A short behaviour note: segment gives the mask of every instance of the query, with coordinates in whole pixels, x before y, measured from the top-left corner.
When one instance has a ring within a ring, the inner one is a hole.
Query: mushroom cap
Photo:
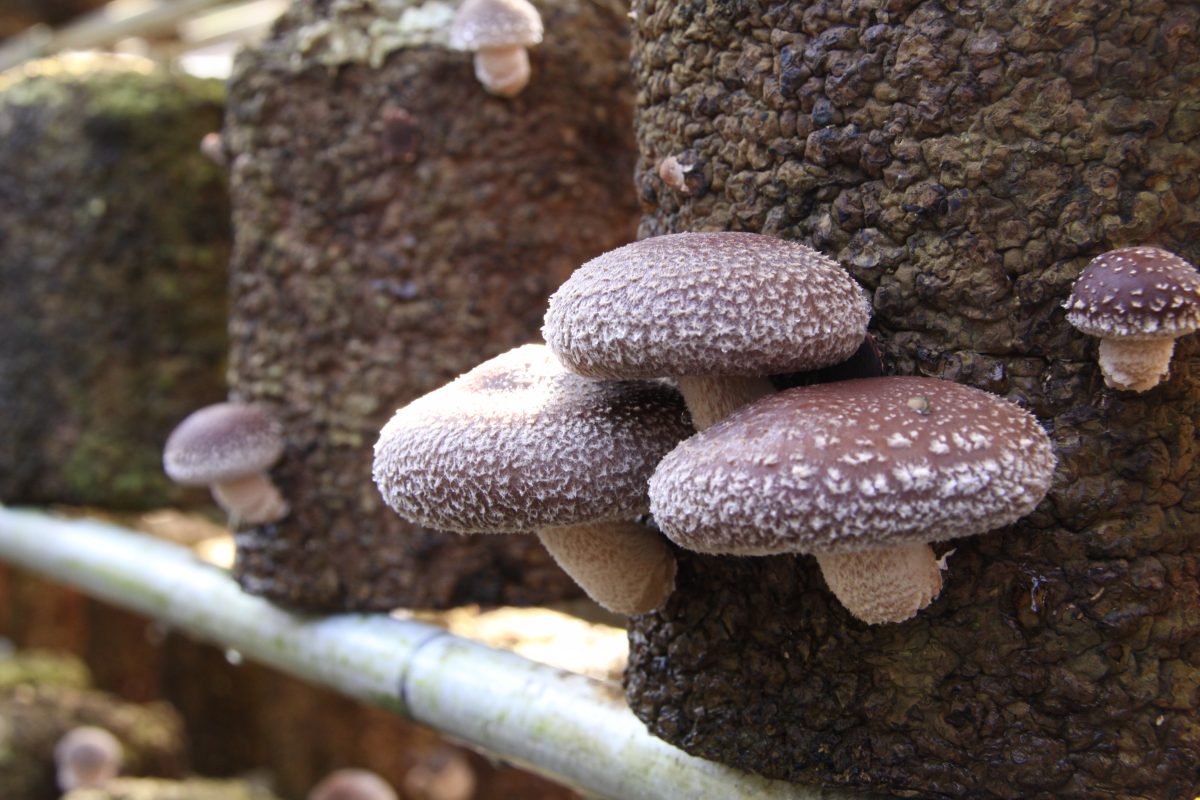
[[[201,408],[184,419],[171,433],[164,448],[164,470],[171,479],[184,485],[206,485],[248,476],[265,471],[277,461],[283,452],[284,443],[279,425],[263,407],[252,404],[225,402]]]
[[[308,795],[308,800],[397,800],[398,795],[388,782],[375,773],[368,770],[355,768],[343,768],[330,773],[311,789]]]
[[[59,739],[54,748],[54,756],[60,788],[67,790],[79,787],[97,785],[116,776],[119,771],[123,757],[123,749],[118,739],[107,730],[94,726],[79,726],[70,730]]]
[[[915,542],[929,542],[984,532],[1009,523],[1031,511],[1048,491],[1055,463],[1050,441],[1034,417],[1014,404],[980,390],[937,379],[914,377],[881,377],[794,388],[761,399],[684,442],[663,459],[650,482],[651,510],[662,531],[680,546],[697,552],[760,555],[783,553],[848,553]]]
[[[525,345],[496,357],[399,410],[385,426],[375,447],[374,478],[386,502],[401,516],[426,527],[461,532],[514,532],[597,521],[630,519],[648,511],[647,482],[658,460],[693,429],[677,391],[662,383],[593,381],[567,372],[544,345]]]
[[[543,330],[547,343],[567,367],[583,375],[601,378],[643,378],[686,375],[758,376],[815,369],[847,360],[863,342],[871,309],[863,290],[835,261],[801,244],[753,233],[711,232],[671,234],[639,241],[610,251],[582,265],[550,299]]]
[[[487,48],[536,45],[542,41],[543,27],[540,15],[536,8],[526,0],[466,0],[459,7],[450,27],[449,36],[450,47],[457,50],[474,51]]]
[[[1068,309],[1067,320],[1078,329],[1091,336],[1143,339],[1179,337],[1195,331],[1200,325],[1200,275],[1192,265],[1177,255],[1156,247],[1142,246],[1112,250],[1095,257],[1080,274],[1064,307]]]

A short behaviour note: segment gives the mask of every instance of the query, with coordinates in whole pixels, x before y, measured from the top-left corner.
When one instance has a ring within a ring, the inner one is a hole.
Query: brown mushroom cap
[[[449,45],[456,50],[475,51],[486,48],[536,45],[542,41],[543,27],[540,15],[534,6],[525,0],[465,0],[457,11],[449,32]]]
[[[678,392],[660,383],[592,381],[565,371],[544,345],[526,345],[494,358],[398,411],[384,427],[375,448],[374,478],[386,502],[401,516],[427,527],[460,532],[516,532],[595,521],[630,519],[647,511],[646,483],[659,459],[692,430]]]
[[[681,546],[697,552],[763,555],[787,552],[845,553],[915,542],[930,542],[982,532],[1010,523],[1032,510],[1048,490],[1055,460],[1048,437],[1032,416],[1013,404],[982,391],[946,381],[916,377],[886,377],[795,388],[758,400],[706,431],[683,442],[662,461],[650,482],[651,510],[664,534]]]
[[[329,774],[310,790],[307,800],[397,800],[398,795],[388,782],[375,773],[364,769],[350,768],[342,768]]]
[[[1094,258],[1080,274],[1066,303],[1068,322],[1086,334],[1105,338],[1124,337],[1137,339],[1174,338],[1188,334],[1200,327],[1200,275],[1193,266],[1179,256],[1156,247],[1129,247],[1106,252]]]
[[[801,244],[752,233],[716,232],[674,234],[647,239],[612,250],[582,265],[550,299],[542,334],[557,356],[574,372],[597,378],[646,378],[670,375],[758,376],[815,369],[845,360],[862,344],[871,310],[862,289],[836,262]]]
[[[265,471],[280,458],[284,445],[279,425],[261,406],[228,402],[205,407],[188,416],[171,433],[164,448],[164,470],[171,479],[184,485],[206,485],[232,480]]]

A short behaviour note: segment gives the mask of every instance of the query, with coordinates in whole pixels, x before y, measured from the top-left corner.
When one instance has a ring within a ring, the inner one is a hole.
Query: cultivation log
[[[533,78],[513,100],[487,95],[473,76],[471,55],[446,49],[452,3],[372,0],[350,5],[303,0],[293,5],[264,44],[241,55],[232,78],[225,142],[231,161],[235,226],[231,372],[236,398],[268,403],[282,419],[288,447],[274,475],[292,509],[287,519],[240,533],[236,573],[244,588],[291,605],[316,609],[364,609],[542,602],[578,594],[532,536],[456,536],[413,527],[385,507],[371,477],[372,449],[382,426],[396,409],[504,350],[537,338],[546,298],[578,263],[634,237],[638,207],[630,179],[634,158],[626,8],[614,0],[550,0],[537,4],[545,20],[546,40],[531,51]]]
[[[220,83],[173,74],[142,59],[73,55],[29,63],[0,77],[0,356],[0,502],[88,504],[112,508],[149,508],[202,497],[173,486],[161,472],[161,445],[175,423],[193,408],[224,396],[227,261],[230,253],[229,207],[223,175],[198,152],[200,138],[221,124],[223,90]]]
[[[1200,466],[1195,426],[1200,414],[1200,349],[1194,337],[1179,342],[1169,382],[1143,394],[1107,390],[1096,363],[1096,343],[1067,325],[1061,304],[1088,259],[1112,247],[1149,242],[1200,260],[1200,9],[1188,1],[1043,0],[1016,2],[885,0],[675,3],[641,0],[634,7],[642,236],[698,229],[753,230],[804,241],[838,258],[873,296],[875,332],[889,373],[934,375],[986,389],[1027,406],[1051,433],[1059,463],[1052,491],[1035,513],[1008,529],[939,546],[949,556],[943,595],[910,622],[870,627],[854,620],[832,600],[811,557],[721,558],[681,554],[678,590],[663,610],[635,619],[626,691],[631,705],[653,732],[695,754],[784,779],[940,798],[1192,798],[1200,780]]]

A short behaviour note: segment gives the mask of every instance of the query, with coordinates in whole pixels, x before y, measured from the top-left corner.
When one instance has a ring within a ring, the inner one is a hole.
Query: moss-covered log
[[[199,140],[221,123],[221,84],[170,74],[140,59],[70,56],[31,63],[0,78],[0,287],[0,501],[91,505],[147,509],[186,497],[161,474],[161,446],[173,426],[193,408],[223,397],[229,206],[223,176],[198,151]]]
[[[525,604],[575,595],[577,591],[530,536],[459,537],[412,527],[385,507],[371,479],[372,447],[392,411],[500,352],[537,338],[546,298],[579,262],[633,238],[638,208],[629,179],[634,161],[626,9],[618,0],[550,0],[537,4],[545,19],[546,40],[532,50],[531,84],[511,101],[486,94],[473,76],[471,55],[445,48],[452,3],[370,0],[353,5],[301,0],[284,16],[267,42],[241,56],[233,76],[225,140],[231,157],[236,229],[232,372],[235,396],[272,403],[286,428],[288,449],[274,473],[293,511],[281,524],[241,532],[236,573],[245,588],[293,605],[314,608],[444,607],[466,603]]]
[[[1141,395],[1107,390],[1095,362],[1096,343],[1069,327],[1060,306],[1087,259],[1113,246],[1152,243],[1200,259],[1200,10],[1191,1],[1045,0],[999,3],[976,0],[816,0],[793,2],[635,2],[635,78],[640,90],[638,183],[645,206],[642,235],[697,229],[747,229],[802,240],[838,257],[873,296],[875,332],[889,373],[936,375],[995,392],[1031,408],[1051,433],[1060,462],[1051,494],[1033,515],[1008,529],[940,547],[952,551],[943,595],[911,622],[868,628],[833,602],[810,557],[720,558],[681,555],[678,591],[664,609],[635,620],[626,689],[632,707],[655,733],[689,751],[775,777],[938,798],[1192,798],[1200,780],[1200,470],[1195,421],[1200,413],[1200,348],[1194,338],[1180,342],[1169,383]]]
[[[102,692],[55,686],[30,687],[26,686],[0,692],[0,797],[24,800],[53,800],[61,795],[56,785],[53,751],[58,740],[72,728],[84,725],[98,726],[109,731],[121,742],[123,750],[123,770],[129,774],[168,777],[181,777],[186,765],[183,728],[179,716],[165,704],[134,705]]]

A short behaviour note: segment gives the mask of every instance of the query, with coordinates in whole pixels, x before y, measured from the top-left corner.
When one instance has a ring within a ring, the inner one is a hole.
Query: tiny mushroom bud
[[[977,389],[927,377],[879,377],[794,388],[763,398],[677,446],[660,464],[650,482],[651,510],[662,531],[680,546],[697,552],[742,555],[815,554],[831,590],[855,617],[872,624],[907,620],[935,598],[941,590],[940,567],[928,543],[981,533],[1009,524],[1033,510],[1048,490],[1055,462],[1049,439],[1032,416],[1013,404]]]
[[[1142,392],[1154,387],[1167,376],[1176,338],[1192,333],[1200,326],[1200,273],[1184,259],[1157,247],[1131,247],[1109,251],[1094,258],[1080,274],[1064,307],[1068,310],[1067,320],[1085,334],[1100,337],[1099,362],[1107,384],[1113,388]]]
[[[91,726],[81,726],[71,730],[58,741],[54,749],[58,787],[65,792],[78,788],[101,787],[119,774],[124,751],[119,741],[110,733],[102,728]]]
[[[398,796],[394,790],[385,780],[375,773],[364,769],[344,768],[332,772],[311,789],[306,800],[398,800]]]
[[[739,407],[775,390],[768,375],[819,369],[846,360],[862,345],[871,308],[862,290],[836,262],[801,244],[753,233],[715,232],[674,234],[647,239],[615,249],[584,264],[551,296],[543,330],[547,342],[566,367],[584,376],[614,379],[675,377],[698,430],[705,429]]]
[[[535,532],[558,564],[597,602],[616,613],[640,613],[656,607],[674,590],[675,558],[663,537],[633,520],[648,511],[647,481],[659,459],[692,431],[681,398],[663,383],[594,381],[566,372],[543,345],[526,345],[496,357],[403,408],[385,425],[375,449],[374,478],[384,499],[400,516],[427,527],[469,533]]]
[[[185,485],[208,485],[218,503],[229,515],[233,526],[241,524],[259,525],[276,521],[287,515],[288,507],[266,473],[282,454],[283,440],[278,424],[261,406],[231,402],[212,405],[194,412],[182,421],[170,435],[164,449],[164,470],[172,480]]]
[[[530,64],[526,48],[541,42],[543,34],[542,20],[536,8],[526,0],[465,0],[459,8],[452,22],[449,34],[449,45],[455,49],[475,52],[474,65],[476,77],[489,93],[504,97],[513,97],[520,93],[530,80]]]

